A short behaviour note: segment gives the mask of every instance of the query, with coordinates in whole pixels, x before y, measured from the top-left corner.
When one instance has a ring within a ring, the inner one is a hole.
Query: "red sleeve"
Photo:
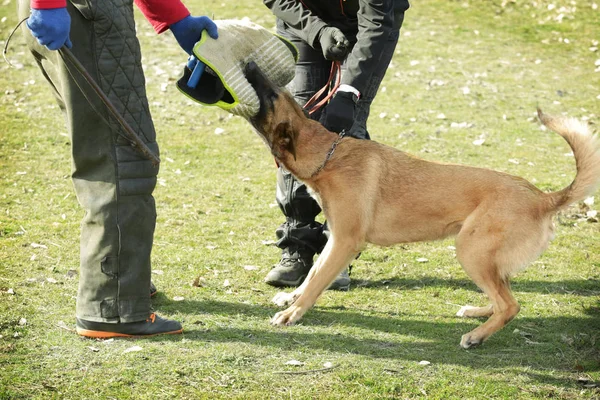
[[[49,9],[62,8],[66,7],[66,0],[31,0],[30,3],[30,7],[33,9]]]
[[[183,3],[179,0],[133,0],[140,10],[151,24],[157,33],[161,33],[168,29],[170,25],[181,20],[191,14],[190,13]],[[59,1],[57,0],[36,0],[39,1]]]

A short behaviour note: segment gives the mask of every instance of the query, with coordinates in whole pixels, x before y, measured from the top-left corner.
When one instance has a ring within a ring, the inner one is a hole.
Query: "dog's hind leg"
[[[457,316],[462,317],[478,318],[483,317],[490,317],[493,313],[493,305],[489,305],[484,307],[476,307],[468,305],[462,306],[456,314]]]
[[[319,258],[317,265],[313,266],[314,272],[306,279],[306,283],[299,296],[290,307],[276,314],[270,322],[274,325],[290,325],[298,321],[315,303],[318,298],[344,269],[346,269],[361,249],[356,241],[346,236],[344,239],[338,239],[332,235],[328,241],[329,251],[324,251]]]
[[[510,291],[510,286],[507,275],[502,274],[504,270],[500,264],[498,255],[502,246],[501,238],[488,234],[483,236],[481,230],[479,235],[472,235],[468,236],[461,233],[457,239],[457,257],[466,272],[489,298],[492,304],[487,307],[474,308],[465,310],[465,316],[490,316],[487,321],[472,331],[462,336],[460,344],[464,349],[479,345],[491,335],[502,328],[518,314],[520,307]]]

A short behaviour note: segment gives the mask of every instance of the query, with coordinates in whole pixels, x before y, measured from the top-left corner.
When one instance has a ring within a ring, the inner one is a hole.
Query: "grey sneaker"
[[[146,321],[127,323],[119,323],[115,324],[111,323],[96,322],[84,320],[76,318],[76,331],[78,335],[98,339],[104,339],[118,337],[140,337],[153,336],[163,334],[181,334],[183,330],[182,326],[179,322],[162,318],[152,312]]]
[[[280,287],[297,287],[304,281],[313,264],[313,260],[314,254],[303,252],[296,252],[291,254],[284,249],[280,262],[269,272],[265,278],[265,282],[271,286]],[[349,290],[351,280],[348,269],[344,269],[329,287],[330,290],[347,291]]]
[[[328,290],[348,291],[350,286],[351,280],[350,278],[348,269],[343,270],[340,274],[329,287]]]
[[[300,251],[291,253],[287,250],[283,250],[280,262],[269,272],[265,278],[265,282],[271,286],[280,287],[296,287],[300,285],[306,277],[312,266],[314,253]]]

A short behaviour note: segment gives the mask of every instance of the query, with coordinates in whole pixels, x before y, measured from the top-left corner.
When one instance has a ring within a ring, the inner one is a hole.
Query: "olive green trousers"
[[[153,194],[158,168],[134,150],[124,138],[122,129],[108,113],[104,105],[76,70],[62,59],[57,51],[51,51],[39,45],[24,23],[23,30],[29,48],[64,112],[72,144],[72,179],[78,200],[85,212],[81,225],[80,250],[80,276],[76,312],[78,318],[91,321],[113,323],[142,321],[149,317],[151,306],[149,293],[151,266],[151,254],[156,218],[156,209]],[[72,52],[97,82],[116,108],[152,151],[158,154],[158,146],[146,96],[139,43],[136,37],[132,0],[70,0],[67,7],[72,19],[70,37],[73,44]],[[19,16],[24,19],[29,13],[29,0],[19,0]]]

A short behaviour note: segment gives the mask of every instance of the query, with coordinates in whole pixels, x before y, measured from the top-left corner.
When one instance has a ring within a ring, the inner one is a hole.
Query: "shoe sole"
[[[98,331],[92,330],[88,330],[80,328],[76,328],[77,334],[84,337],[98,339],[104,339],[120,337],[133,338],[149,337],[166,334],[179,334],[183,333],[183,329],[173,331],[154,333],[155,334],[134,335],[115,332]]]
[[[331,286],[326,290],[344,291],[349,291],[350,285],[349,283],[348,285],[338,286]]]
[[[303,282],[307,275],[303,275],[298,279],[294,281],[272,280],[265,280],[265,283],[271,286],[278,287],[297,287]]]

